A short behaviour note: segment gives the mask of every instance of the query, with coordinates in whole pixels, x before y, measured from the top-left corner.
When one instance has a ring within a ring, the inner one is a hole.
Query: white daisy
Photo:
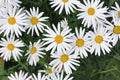
[[[91,46],[90,50],[91,48],[90,52],[92,53],[95,52],[95,56],[96,55],[100,56],[102,52],[104,54],[111,52],[109,51],[111,51],[110,48],[112,48],[111,43],[110,45],[111,41],[112,38],[111,35],[110,31],[109,33],[107,29],[100,25],[100,27],[99,25],[97,29],[94,29],[94,32],[90,31],[87,33],[88,39],[89,39],[89,43]]]
[[[72,47],[71,46],[69,43],[73,41],[70,39],[73,35],[70,31],[72,30],[68,28],[70,27],[68,27],[61,29],[61,26],[59,22],[57,26],[57,29],[53,23],[52,27],[53,25],[53,29],[52,29],[48,27],[46,27],[48,28],[44,30],[48,33],[46,34],[42,34],[47,38],[42,39],[45,41],[44,45],[49,45],[46,47],[46,51],[48,51],[52,49],[51,53],[54,53],[56,49],[58,52],[62,50],[65,51],[66,48],[67,50]]]
[[[80,1],[78,0],[73,0],[75,1],[71,0],[49,0],[52,8],[55,7],[55,11],[59,10],[59,14],[61,14],[63,10],[64,9],[67,15],[71,13],[69,12],[74,12],[74,9],[75,11],[77,7],[76,6],[80,4]]]
[[[32,76],[28,76],[28,73],[23,72],[25,71],[20,70],[19,72],[15,72],[15,74],[10,74],[10,76],[8,76],[9,80],[31,80],[32,78]]]
[[[28,54],[27,62],[28,60],[30,65],[35,65],[36,67],[37,63],[38,61],[39,63],[40,57],[42,58],[45,53],[42,51],[44,50],[43,46],[43,42],[40,41],[42,40],[38,40],[38,41],[33,43],[33,45],[30,41],[29,49],[26,54],[26,57]]]
[[[111,17],[115,17],[116,19],[120,19],[120,7],[116,1],[115,3],[115,8],[114,6],[110,7],[114,10],[110,10],[109,14],[110,14]]]
[[[11,6],[16,7],[20,7],[20,4],[23,3],[19,0],[0,0],[0,6],[5,6],[6,7]]]
[[[43,22],[47,21],[45,20],[49,18],[47,17],[42,17],[44,13],[45,12],[40,12],[39,14],[39,10],[38,6],[36,10],[35,7],[31,8],[30,7],[30,11],[31,12],[27,11],[26,12],[28,16],[28,26],[27,24],[26,29],[28,29],[27,35],[28,34],[29,34],[31,30],[33,32],[31,33],[33,37],[34,32],[34,30],[38,37],[40,34],[39,35],[39,31],[42,32],[43,32],[44,28],[44,27],[48,26]]]
[[[32,79],[33,80],[47,80],[45,77],[45,75],[43,75],[40,73],[38,73],[37,77],[34,73]]]
[[[0,26],[0,33],[4,33],[4,37],[5,36],[13,35],[15,33],[16,36],[19,37],[19,35],[22,36],[22,32],[26,32],[25,31],[23,26],[27,25],[26,20],[27,16],[26,15],[23,11],[23,8],[20,9],[15,7],[10,7],[4,12],[1,13],[3,14],[0,14],[1,15],[0,20],[1,21],[0,24],[1,28]]]
[[[112,41],[114,47],[115,45],[118,41],[120,38],[120,19],[118,19],[114,17],[113,18],[113,23],[111,23],[107,25],[106,26],[106,27],[112,35],[113,40],[112,38]]]
[[[89,51],[90,45],[89,45],[87,37],[85,33],[85,29],[80,28],[78,32],[78,30],[79,29],[75,28],[75,36],[73,37],[73,41],[74,40],[72,44],[73,48],[72,49],[75,53],[76,57],[78,55],[80,55],[81,58],[87,57],[88,56],[87,51]]]
[[[107,11],[107,7],[103,7],[104,2],[100,3],[102,1],[98,0],[90,0],[92,1],[88,0],[83,0],[84,4],[81,3],[79,6],[78,11],[79,11],[81,12],[77,15],[78,17],[78,19],[83,19],[82,24],[84,24],[84,27],[88,26],[86,27],[88,28],[92,26],[94,28],[99,24],[104,24],[106,21],[106,17],[109,17],[107,16],[106,15]]]
[[[61,73],[57,73],[55,76],[51,77],[51,80],[73,80],[73,77],[70,76],[70,74],[68,74],[64,76],[63,72]]]
[[[51,58],[54,58],[50,63],[51,66],[54,66],[52,68],[59,72],[64,71],[66,71],[64,72],[68,74],[69,72],[71,75],[72,71],[72,70],[76,70],[77,69],[73,66],[79,66],[78,62],[79,63],[78,59],[77,61],[76,59],[80,58],[75,56],[77,55],[74,55],[71,51],[70,53],[70,49],[69,51],[56,53],[51,55]]]
[[[64,28],[69,27],[68,24],[68,22],[66,18],[63,19],[65,20],[60,21],[61,27]]]
[[[12,37],[8,38],[7,36],[7,39],[1,38],[0,44],[1,48],[0,47],[1,58],[2,56],[4,60],[7,61],[11,59],[11,57],[12,55],[15,60],[15,61],[19,61],[17,60],[21,57],[19,56],[22,56],[21,52],[24,52],[19,48],[24,47],[24,43],[18,39],[15,40],[15,37]]]
[[[46,79],[50,79],[50,77],[55,76],[53,75],[57,72],[50,66],[45,65],[45,70],[39,70],[40,73],[44,73],[46,78]]]

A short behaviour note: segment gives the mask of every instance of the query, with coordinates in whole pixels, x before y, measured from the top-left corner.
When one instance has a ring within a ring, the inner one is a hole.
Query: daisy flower
[[[8,76],[9,80],[31,80],[32,78],[32,76],[28,76],[28,73],[23,72],[25,71],[20,70],[19,72],[15,72],[15,74],[10,74],[10,76]]]
[[[51,80],[73,80],[73,77],[70,76],[70,74],[68,74],[64,76],[64,75],[63,71],[62,73],[57,73],[55,76],[51,77]]]
[[[73,47],[74,48],[70,49],[74,51],[76,56],[79,55],[80,55],[81,58],[87,57],[88,56],[87,51],[89,51],[90,45],[89,45],[87,37],[85,33],[85,29],[80,28],[78,32],[78,30],[79,29],[75,28],[75,36],[73,37],[73,41],[72,45]]]
[[[76,6],[80,4],[80,1],[76,0],[72,1],[74,0],[49,0],[52,8],[55,7],[55,11],[59,10],[59,14],[61,14],[63,10],[64,9],[67,15],[71,13],[69,12],[74,12],[74,9],[75,11],[77,7]]]
[[[15,40],[15,37],[12,37],[8,38],[7,36],[7,39],[1,38],[0,45],[1,46],[0,49],[1,56],[0,57],[4,57],[2,58],[6,61],[10,60],[10,59],[12,55],[15,60],[15,61],[19,61],[17,60],[21,57],[19,56],[22,56],[21,52],[24,52],[19,48],[24,47],[24,43],[18,39]]]
[[[69,27],[68,24],[68,22],[66,18],[63,19],[65,20],[60,21],[61,27],[64,28]]]
[[[45,77],[45,75],[41,75],[41,73],[38,73],[37,77],[34,73],[32,79],[33,80],[47,80]]]
[[[16,7],[20,7],[20,4],[23,3],[19,0],[0,0],[0,6],[5,6],[6,7],[11,6]]]
[[[79,63],[78,59],[77,61],[76,59],[80,58],[75,56],[77,55],[74,55],[70,50],[65,52],[62,51],[58,53],[52,54],[51,57],[52,58],[54,59],[50,62],[50,64],[54,70],[55,69],[57,72],[66,71],[64,72],[68,74],[69,72],[71,75],[72,71],[72,70],[76,70],[77,69],[73,66],[79,66],[78,62]]]
[[[49,45],[46,47],[46,51],[48,51],[52,49],[51,53],[54,53],[56,49],[58,52],[62,50],[65,51],[66,48],[67,50],[72,47],[71,46],[69,43],[73,41],[70,39],[73,35],[70,31],[72,30],[68,28],[70,27],[68,27],[61,29],[61,26],[59,22],[57,26],[57,29],[53,23],[52,27],[53,25],[53,29],[52,29],[48,27],[46,27],[48,28],[44,30],[48,33],[46,34],[42,34],[47,38],[42,39],[45,41],[44,45]]]
[[[39,70],[40,73],[44,73],[46,77],[46,79],[50,79],[50,77],[51,77],[57,72],[50,66],[45,65],[45,70]]]
[[[112,35],[113,40],[112,38],[112,41],[114,47],[115,45],[118,41],[120,38],[120,18],[119,20],[114,17],[113,18],[113,23],[111,23],[108,25],[106,27]]]
[[[99,24],[104,24],[106,21],[106,17],[109,17],[106,15],[107,11],[107,7],[103,7],[104,2],[100,3],[100,0],[90,0],[92,1],[88,0],[83,0],[84,4],[81,3],[79,6],[78,11],[79,11],[81,12],[77,15],[78,17],[78,19],[83,19],[82,24],[84,24],[84,27],[88,26],[86,27],[88,28],[92,26],[94,28]]]
[[[114,6],[110,7],[114,10],[110,10],[109,15],[110,13],[111,17],[115,17],[116,19],[120,19],[120,7],[116,1],[115,3],[115,8]]]
[[[23,10],[23,8],[19,8],[21,9],[14,7],[10,7],[6,10],[4,10],[6,11],[1,13],[3,14],[0,14],[1,15],[0,20],[1,21],[0,26],[0,33],[4,33],[4,36],[7,36],[15,34],[18,38],[20,34],[21,37],[22,36],[22,32],[26,32],[25,31],[23,26],[27,25],[26,20],[27,17]]]
[[[100,56],[102,52],[104,54],[111,52],[109,51],[111,51],[110,48],[112,48],[111,43],[110,45],[111,41],[112,38],[111,35],[110,31],[109,33],[107,29],[100,25],[100,27],[99,25],[97,29],[94,29],[94,32],[90,31],[87,33],[88,39],[89,39],[89,43],[91,46],[90,50],[91,48],[90,52],[92,53],[95,52],[95,56],[96,55]]]
[[[31,12],[27,11],[26,12],[28,16],[28,26],[27,24],[26,29],[28,29],[27,35],[28,34],[29,34],[31,30],[32,37],[34,33],[34,30],[38,37],[40,34],[39,35],[39,31],[42,32],[43,32],[45,26],[46,27],[47,26],[44,22],[48,20],[45,20],[49,18],[47,17],[42,17],[44,13],[45,12],[39,12],[39,8],[37,6],[36,10],[35,7],[31,8],[30,7],[30,11]]]
[[[29,49],[26,54],[27,57],[28,55],[27,62],[28,60],[30,65],[35,65],[35,67],[38,61],[39,63],[40,57],[42,58],[45,53],[43,52],[44,48],[43,47],[43,42],[40,41],[42,40],[38,40],[38,41],[33,43],[33,45],[30,41]]]

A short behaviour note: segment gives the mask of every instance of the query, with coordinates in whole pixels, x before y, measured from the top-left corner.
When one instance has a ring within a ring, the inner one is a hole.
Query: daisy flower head
[[[26,19],[27,17],[25,13],[24,14],[24,9],[22,8],[18,9],[20,8],[14,7],[8,7],[10,8],[6,8],[8,9],[4,11],[6,12],[2,12],[0,19],[1,23],[0,24],[1,28],[0,26],[0,33],[4,33],[4,36],[7,36],[15,34],[17,37],[22,36],[22,32],[25,32],[24,27],[24,26],[28,24],[26,22],[27,20]]]
[[[38,41],[33,43],[33,45],[30,41],[29,49],[26,54],[27,57],[28,55],[27,62],[28,60],[30,65],[35,65],[36,67],[37,63],[38,61],[39,63],[40,58],[42,58],[45,53],[43,52],[44,50],[43,46],[43,42],[40,41],[42,40],[38,40]]]
[[[38,73],[37,77],[34,73],[32,76],[33,76],[31,80],[47,80],[45,77],[45,75],[43,75],[40,73]]]
[[[111,9],[109,13],[111,17],[114,17],[119,20],[120,18],[120,7],[117,2],[115,2],[115,6],[110,7],[112,8],[112,11]]]
[[[58,53],[52,54],[51,57],[52,58],[54,59],[50,62],[50,64],[52,67],[54,69],[58,72],[64,71],[67,75],[68,74],[70,73],[71,75],[72,71],[72,70],[76,70],[75,66],[79,66],[79,61],[76,59],[80,58],[75,56],[77,55],[74,55],[70,50],[65,52],[62,51]]]
[[[20,7],[20,4],[23,3],[19,0],[0,0],[0,6],[5,6],[6,7],[11,6],[16,7]]]
[[[88,26],[86,27],[88,28],[92,26],[94,28],[97,26],[95,25],[101,24],[105,24],[106,20],[106,17],[109,17],[106,15],[107,11],[107,7],[103,7],[104,2],[100,2],[100,0],[83,0],[84,4],[82,3],[80,3],[78,10],[79,11],[81,12],[77,15],[78,17],[78,19],[83,19],[82,24],[84,24],[84,27]]]
[[[72,30],[68,28],[70,27],[63,28],[62,29],[60,24],[59,22],[56,29],[56,27],[53,23],[52,27],[53,25],[53,29],[52,29],[48,27],[46,27],[48,28],[44,30],[48,33],[46,34],[42,34],[47,38],[42,39],[45,41],[44,45],[49,45],[46,47],[46,51],[52,50],[51,51],[51,53],[54,53],[57,49],[58,52],[62,50],[64,51],[69,49],[70,47],[71,49],[71,45],[69,43],[73,42],[72,41],[70,38],[74,35],[70,32]]]
[[[87,57],[88,56],[87,52],[90,50],[90,46],[88,42],[89,42],[87,37],[85,33],[85,29],[82,29],[80,26],[79,32],[77,28],[75,28],[75,36],[73,38],[73,43],[72,44],[73,48],[70,50],[73,50],[75,55],[78,56],[78,55],[82,58]]]
[[[95,55],[96,55],[100,56],[102,52],[104,54],[111,52],[109,51],[111,51],[110,48],[112,48],[111,44],[110,44],[112,39],[110,31],[109,33],[108,30],[101,25],[99,25],[98,28],[94,29],[94,31],[95,32],[89,31],[87,34],[89,41],[90,47],[91,45],[90,52],[93,53],[94,51]]]
[[[61,14],[64,9],[65,11],[65,12],[67,15],[71,13],[72,11],[73,13],[75,9],[76,11],[78,4],[79,6],[80,1],[78,0],[73,0],[75,1],[71,0],[49,0],[52,8],[55,7],[55,11],[59,10],[59,14]]]
[[[13,55],[14,60],[17,61],[19,61],[17,60],[21,57],[19,56],[22,56],[21,52],[23,52],[20,48],[24,47],[24,44],[21,40],[17,39],[15,41],[15,37],[11,36],[13,37],[8,38],[7,36],[7,39],[1,38],[0,45],[1,46],[0,51],[1,54],[0,57],[4,57],[2,58],[6,61],[10,60]]]
[[[44,28],[44,27],[48,26],[43,22],[47,21],[48,17],[43,17],[44,12],[39,12],[39,8],[37,6],[36,10],[34,6],[33,8],[30,8],[30,12],[28,11],[26,11],[26,12],[28,16],[28,23],[27,21],[28,25],[26,27],[27,31],[28,29],[27,33],[28,35],[31,31],[32,37],[34,33],[36,33],[38,37],[40,35],[39,32],[43,32]]]
[[[8,79],[11,80],[31,80],[32,78],[32,76],[29,76],[28,73],[23,72],[25,71],[20,70],[19,72],[15,72],[15,74],[10,74],[10,76],[8,76]]]
[[[65,20],[60,21],[61,27],[64,28],[69,27],[68,24],[68,22],[66,18],[63,19]]]
[[[118,20],[117,18],[113,17],[113,23],[111,23],[108,25],[106,25],[106,27],[108,30],[112,35],[112,41],[114,47],[115,45],[118,41],[120,38],[120,19]]]
[[[50,77],[55,76],[53,75],[57,72],[50,66],[45,65],[45,70],[39,70],[40,73],[44,73],[44,74],[46,78],[46,79],[50,79]]]
[[[52,77],[51,76],[51,80],[73,80],[73,77],[70,76],[70,74],[68,74],[64,76],[64,72],[60,73],[58,73]]]

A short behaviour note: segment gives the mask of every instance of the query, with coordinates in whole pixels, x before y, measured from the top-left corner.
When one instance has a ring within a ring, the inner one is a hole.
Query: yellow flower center
[[[87,12],[89,13],[87,14],[91,16],[95,14],[95,9],[91,7],[92,8],[89,8]]]
[[[116,26],[113,28],[113,32],[116,34],[120,34],[120,26]]]
[[[55,38],[56,43],[59,44],[63,42],[63,37],[61,35],[57,35]]]
[[[31,19],[31,23],[32,25],[36,25],[39,21],[37,17],[32,17]]]
[[[31,54],[35,54],[37,50],[37,48],[36,47],[32,47],[30,51]]]
[[[9,19],[8,17],[8,22],[10,25],[14,25],[16,23],[16,19],[14,17],[10,17]]]
[[[61,0],[65,3],[69,1],[70,0]]]
[[[120,18],[120,10],[118,13],[118,17]]]
[[[69,56],[67,54],[63,54],[60,59],[62,61],[60,62],[64,62],[63,63],[68,61],[69,60]]]
[[[51,74],[52,73],[52,69],[49,68],[46,70],[48,74]]]
[[[8,50],[13,51],[15,47],[13,44],[8,44],[7,46]]]
[[[80,47],[84,46],[84,40],[83,39],[79,39],[77,40],[76,41],[76,46]]]
[[[96,43],[100,44],[101,43],[103,42],[103,37],[99,35],[98,34],[95,38]]]

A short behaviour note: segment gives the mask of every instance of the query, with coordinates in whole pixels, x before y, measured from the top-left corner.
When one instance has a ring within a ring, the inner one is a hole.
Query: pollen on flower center
[[[13,49],[14,51],[15,46],[12,44],[8,44],[7,46],[8,50],[12,51]]]
[[[87,9],[89,10],[87,12],[89,13],[87,14],[91,16],[95,14],[95,9],[91,7]]]
[[[118,17],[120,18],[120,10],[118,13]]]
[[[37,50],[37,48],[36,47],[32,47],[30,51],[31,54],[35,54]]]
[[[32,17],[30,22],[31,22],[32,25],[36,25],[38,22],[39,21],[37,17]]]
[[[63,63],[68,61],[69,60],[69,56],[67,54],[63,54],[60,59],[62,61],[60,62],[64,62]]]
[[[65,3],[69,1],[70,0],[61,0]]]
[[[76,46],[80,47],[84,46],[84,40],[83,39],[79,39],[77,40],[76,41]]]
[[[113,28],[113,32],[116,34],[120,34],[120,26],[116,26]]]
[[[98,34],[95,38],[96,43],[100,44],[101,43],[103,42],[103,37],[99,35]]]
[[[52,73],[52,69],[49,68],[46,70],[48,74],[51,74]]]
[[[8,17],[8,22],[10,25],[14,25],[16,23],[16,19],[14,17],[10,17],[9,19]]]
[[[59,44],[63,42],[63,37],[61,35],[57,35],[55,38],[56,43]]]

